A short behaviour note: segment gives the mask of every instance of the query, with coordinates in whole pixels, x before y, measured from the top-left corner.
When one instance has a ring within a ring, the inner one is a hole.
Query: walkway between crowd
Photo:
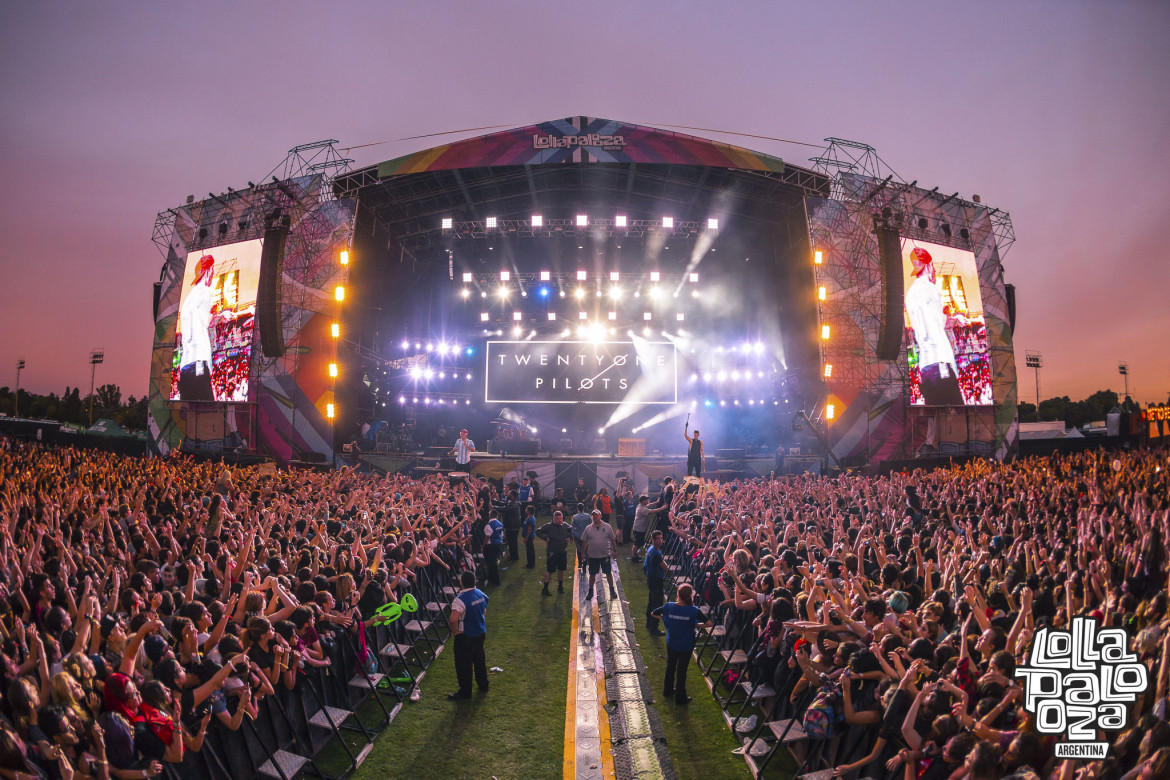
[[[652,686],[638,648],[619,570],[614,565],[614,579],[619,598],[606,600],[607,588],[602,577],[594,598],[585,599],[588,578],[576,567],[572,590],[574,597],[566,706],[564,780],[622,780],[675,777],[659,717],[652,705]]]

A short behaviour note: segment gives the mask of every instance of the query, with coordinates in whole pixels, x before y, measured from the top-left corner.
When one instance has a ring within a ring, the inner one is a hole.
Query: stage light
[[[616,321],[617,317],[617,316],[616,312],[611,311],[610,313],[609,311],[607,316],[609,321]]]
[[[469,405],[470,403],[470,399],[465,399],[465,405]]]
[[[556,313],[554,312],[548,312],[547,317],[548,321],[553,322],[551,321],[556,321]]]
[[[335,289],[335,299],[339,302],[344,301],[345,295],[345,291],[344,287],[339,285]]]
[[[457,343],[452,343],[450,346],[450,354],[453,356],[457,355],[460,349],[460,345]]]
[[[550,292],[549,288],[545,286],[539,287],[539,295],[543,298],[547,298]]]
[[[835,418],[835,404],[826,404],[825,409],[825,420],[831,420]]]
[[[610,288],[609,294],[612,299],[617,300],[622,297],[622,288],[615,286]]]
[[[328,372],[330,377],[335,378],[338,376],[338,365],[334,362],[328,363]]]
[[[585,290],[579,287],[574,290],[574,296],[579,300],[583,299],[585,295]]]
[[[718,230],[719,226],[719,220],[716,218],[708,218],[707,223],[707,228],[710,230]]]
[[[426,346],[426,351],[431,353],[434,349],[434,345],[431,343],[427,343]]]
[[[481,312],[480,317],[480,321],[483,322],[488,322],[489,320],[489,313],[487,312]]]
[[[742,345],[742,349],[745,354],[747,354],[751,352],[753,348],[753,342],[746,342]],[[735,351],[735,348],[732,349]]]
[[[405,340],[401,343],[401,348],[404,350],[408,350],[410,346],[410,342]]]
[[[497,224],[497,218],[493,216],[490,216],[485,219],[485,228],[490,230],[496,228]]]
[[[453,228],[453,219],[449,217],[444,217],[441,221],[441,228],[444,230],[449,230]]]
[[[643,317],[644,321],[651,321],[652,319],[652,313],[647,311],[643,313]]]
[[[583,214],[577,214],[576,217],[576,227],[586,227],[588,224],[588,219],[587,215]]]
[[[474,277],[472,273],[468,272],[462,272],[462,280],[465,284],[474,282]]]
[[[600,289],[598,289],[595,294],[597,298],[602,296],[602,293]]]
[[[754,399],[749,399],[749,403],[748,401],[749,406],[754,406]]]
[[[431,399],[428,397],[427,397],[424,399],[424,403],[429,405],[431,403]]]
[[[565,290],[561,289],[563,290],[559,290],[559,297],[561,298],[565,298],[566,294]]]
[[[828,340],[830,337],[830,325],[826,324],[822,326],[821,335],[822,340]]]
[[[649,297],[653,300],[657,301],[661,297],[661,292],[660,288],[655,286],[649,290]]]
[[[422,347],[421,343],[416,342],[413,347],[417,350],[421,349]]]
[[[587,313],[583,311],[579,311],[579,320],[586,320],[587,318]]]
[[[694,382],[698,381],[698,374],[696,373],[692,373],[692,374],[689,381]]]
[[[508,288],[502,286],[498,288],[497,293],[500,298],[506,298],[509,292]]]
[[[542,227],[543,225],[543,216],[538,214],[531,216],[531,226],[535,228]]]
[[[615,282],[619,281],[620,275],[619,271],[611,271],[609,275],[610,281]]]
[[[486,299],[487,295],[487,292],[485,291],[481,291],[480,296],[481,294],[481,299]]]
[[[647,327],[644,327],[642,332],[645,337],[649,337],[651,336],[653,331],[652,330],[649,326],[645,326]]]
[[[650,280],[653,282],[660,282],[660,271],[650,271]]]
[[[502,270],[499,274],[500,281],[505,282],[510,281],[510,271],[506,270]]]
[[[339,254],[340,265],[347,265],[349,261],[349,252],[346,250],[342,250]]]
[[[664,229],[672,229],[674,226],[674,218],[669,216],[663,216],[661,224]]]
[[[756,342],[753,347],[754,352],[757,354],[762,354],[764,350],[765,346],[762,342]]]
[[[719,382],[723,382],[727,377],[727,373],[724,371],[719,371],[716,375],[716,380]]]
[[[680,312],[676,314],[676,321],[681,322],[685,321],[685,317],[684,313]]]
[[[823,262],[823,254],[822,250],[816,250],[814,253],[814,263],[817,265],[821,265]]]
[[[733,402],[735,406],[740,406],[740,401],[737,399]]]
[[[474,349],[471,347],[467,347],[465,351],[465,355],[472,356],[474,353]]]
[[[732,380],[738,380],[740,376],[738,370],[733,370],[730,375]]]
[[[578,270],[576,273],[576,279],[579,281],[587,281],[587,272],[584,270]]]
[[[333,338],[338,338],[340,335],[340,328],[339,323],[333,322],[331,325],[331,334]]]
[[[764,376],[764,372],[762,371],[758,371],[757,374],[757,378],[763,378]]]
[[[416,404],[418,403],[418,399],[417,397],[413,397],[412,399],[412,403]]]
[[[604,435],[606,429],[603,427],[598,429],[598,434],[600,435]]]
[[[615,218],[615,226],[621,228],[627,227],[627,215],[617,215]]]
[[[825,364],[823,374],[825,378],[831,378],[833,370],[833,364]]]
[[[699,297],[699,293],[697,289],[696,290],[692,290],[691,294],[693,298],[697,299]]]
[[[712,374],[710,371],[707,371],[702,374],[704,381],[710,382],[712,378]]]
[[[434,373],[433,369],[426,369],[423,375],[425,379],[429,380],[434,378]]]
[[[333,403],[327,403],[326,408],[326,417],[329,419],[333,419],[335,416],[335,408]]]
[[[522,327],[518,325],[513,327],[512,332],[513,337],[518,337],[522,332]]]
[[[718,402],[721,407],[725,407],[726,405],[726,401],[722,399]]]
[[[541,271],[539,276],[540,280],[546,282],[551,280],[551,273],[548,271]]]
[[[469,298],[470,294],[470,289],[465,287],[461,291],[461,297],[465,300]]]
[[[440,398],[438,400],[438,404],[441,405],[445,404],[444,403],[444,399]]]
[[[404,404],[405,402],[405,397],[403,396],[399,396],[398,399],[398,403],[400,404]]]
[[[514,311],[513,314],[513,320],[516,321],[520,321],[522,318],[522,313],[518,311]]]
[[[577,328],[577,334],[578,338],[583,338],[587,335],[588,331],[586,327],[582,325]]]
[[[689,275],[689,282],[694,283],[698,283],[699,279],[699,274],[696,272],[691,272]]]
[[[445,379],[446,375],[445,371],[440,371],[438,375],[439,379]]]
[[[827,292],[825,286],[818,286],[818,299],[821,301],[825,301],[827,298]]]
[[[465,376],[465,379],[469,381],[472,379],[472,375],[471,373],[467,373]]]

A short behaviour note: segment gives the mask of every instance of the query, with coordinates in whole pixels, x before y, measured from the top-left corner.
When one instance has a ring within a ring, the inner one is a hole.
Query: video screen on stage
[[[905,323],[907,331],[912,405],[929,406],[989,405],[993,403],[992,379],[986,322],[984,316],[975,256],[972,252],[942,245],[902,238],[901,242],[905,290]]]
[[[677,358],[675,344],[668,342],[633,341],[616,342],[558,341],[488,341],[486,352],[486,386],[485,399],[487,403],[618,404],[628,400],[640,404],[672,404],[677,402]]]
[[[256,239],[190,252],[187,257],[180,298],[170,397],[171,401],[199,401],[246,402],[249,398],[249,381],[254,333],[254,319],[263,240]]]

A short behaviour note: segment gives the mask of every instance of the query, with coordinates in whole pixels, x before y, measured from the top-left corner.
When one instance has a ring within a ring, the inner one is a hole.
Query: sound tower
[[[259,274],[256,315],[262,353],[264,357],[272,358],[281,357],[286,349],[283,340],[281,308],[282,304],[282,279],[284,250],[289,229],[288,219],[278,211],[269,220],[264,235]]]
[[[878,220],[875,224],[875,232],[877,236],[881,269],[882,293],[881,320],[876,351],[876,355],[879,360],[891,361],[897,359],[900,353],[903,329],[904,290],[901,251],[898,230],[884,221]]]

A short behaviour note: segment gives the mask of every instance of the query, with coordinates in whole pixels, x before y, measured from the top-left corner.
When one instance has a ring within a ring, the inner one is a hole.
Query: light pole
[[[1128,364],[1124,362],[1121,362],[1118,367],[1119,373],[1124,379],[1125,387],[1125,395],[1122,402],[1123,406],[1129,397],[1128,384]]]
[[[93,427],[94,388],[94,384],[96,371],[96,366],[100,364],[104,361],[104,349],[95,349],[91,351],[90,359],[91,369],[91,387],[89,399],[89,426]]]
[[[17,360],[16,391],[14,405],[14,417],[19,418],[19,404],[20,374],[26,364],[25,359],[21,358]]]
[[[1043,357],[1039,351],[1030,350],[1026,352],[1025,360],[1026,366],[1034,369],[1035,373],[1036,397],[1037,419],[1039,421],[1040,390],[1039,375],[1039,370],[1043,365]]]

